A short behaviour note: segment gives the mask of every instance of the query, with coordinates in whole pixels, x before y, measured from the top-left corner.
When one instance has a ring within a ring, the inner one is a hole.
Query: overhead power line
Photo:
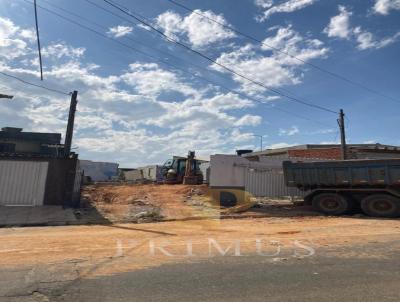
[[[327,69],[313,63],[309,62],[294,55],[286,51],[274,46],[267,43],[266,42],[256,38],[253,36],[236,29],[231,26],[224,23],[216,20],[210,17],[174,0],[166,0],[171,3],[186,10],[202,17],[210,21],[226,28],[235,33],[255,42],[259,43],[267,47],[283,54],[302,63],[306,64],[319,71],[327,74],[333,77],[363,89],[369,92],[391,100],[396,102],[400,102],[400,101],[392,97],[382,93],[363,84],[355,81],[346,77],[342,75],[331,71]]]
[[[290,100],[304,105],[310,107],[334,114],[338,114],[338,112],[322,106],[307,102],[296,97],[293,97],[278,90],[273,88],[271,88],[260,82],[252,79],[238,72],[231,68],[224,65],[225,64],[220,63],[199,51],[196,50],[183,43],[176,40],[163,33],[163,32],[134,14],[122,8],[117,4],[111,1],[107,0],[103,0],[103,1],[127,15],[128,15],[154,31],[158,33],[162,36],[168,41],[172,43],[176,44],[186,49],[191,52],[196,54],[209,61],[213,63],[227,71],[251,83],[273,92]]]
[[[0,74],[7,77],[12,78],[21,82],[25,84],[43,89],[60,94],[65,95],[69,95],[71,94],[55,89],[51,88],[41,85],[36,84],[31,82],[29,82],[23,79],[13,75],[8,74],[4,72],[0,71]]]
[[[165,61],[133,47],[120,41],[105,35],[77,22],[46,8],[39,6],[40,8],[65,20],[73,24],[96,33],[101,36],[128,48],[132,50],[157,61],[168,66],[181,70],[181,71],[190,75],[201,79],[207,82],[222,88],[227,91],[238,95],[242,97],[264,105],[269,105],[268,103],[247,95],[239,91],[234,90],[200,75],[191,72],[177,66],[167,61]],[[324,126],[331,127],[330,125],[320,122],[315,120],[281,108],[274,105],[275,104],[270,104],[269,108],[275,110],[280,111],[293,116],[319,124]],[[103,30],[107,30],[107,28],[101,25],[75,13],[44,0],[46,2],[50,5],[62,11],[72,15],[87,22],[95,25],[103,29]],[[147,45],[137,40],[127,37],[125,38],[143,46],[185,62],[185,61],[173,55],[154,48]],[[206,69],[191,63],[188,63],[195,67],[204,69]],[[92,1],[86,0],[86,1],[90,3]],[[99,7],[107,11],[105,8]]]

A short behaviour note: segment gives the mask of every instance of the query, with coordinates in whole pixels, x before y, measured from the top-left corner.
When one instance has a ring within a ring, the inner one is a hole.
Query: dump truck
[[[360,208],[366,214],[370,216],[381,217],[400,217],[400,159],[382,159],[380,160],[352,160],[332,161],[310,162],[297,162],[287,161],[283,162],[283,168],[286,185],[290,187],[294,187],[307,192],[304,200],[306,204],[311,205],[320,212],[331,215],[339,215],[349,213]]]

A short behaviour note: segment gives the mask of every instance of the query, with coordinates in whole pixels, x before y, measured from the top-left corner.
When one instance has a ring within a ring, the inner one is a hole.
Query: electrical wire
[[[229,72],[235,75],[267,90],[274,92],[274,93],[287,98],[289,100],[317,109],[337,115],[339,113],[337,112],[325,107],[311,103],[305,101],[295,97],[293,97],[278,90],[273,88],[271,88],[260,82],[252,79],[220,63],[206,55],[201,52],[194,49],[185,44],[174,39],[165,34],[160,30],[159,30],[148,22],[145,21],[135,15],[129,11],[125,10],[118,5],[111,1],[107,0],[102,0],[106,3],[119,10],[125,14],[128,15],[154,31],[158,33],[162,36],[168,41],[172,43],[176,44],[182,47],[191,52],[196,54]]]
[[[83,25],[77,22],[59,14],[46,8],[39,6],[42,9],[56,15],[61,18],[69,22],[98,34],[105,38],[109,39],[132,50],[173,68],[179,69],[183,72],[195,77],[199,78],[209,83],[217,86],[227,91],[238,95],[242,97],[264,105],[268,105],[268,103],[247,95],[239,91],[234,90],[214,81],[208,79],[202,76],[183,69],[171,63],[158,58],[128,45],[115,39],[98,32]],[[315,120],[281,108],[271,104],[269,108],[286,113],[287,114],[316,123],[322,125],[330,127],[330,125],[320,122]],[[57,8],[62,11],[72,15],[89,23],[91,23],[103,29],[103,30],[107,30],[107,28],[82,16],[63,8],[53,4],[46,0],[42,0],[52,6]],[[128,39],[134,42],[134,43],[143,45],[145,47],[150,48],[164,54],[168,55],[177,59],[183,60],[173,55],[153,48],[147,45],[129,37],[125,37]],[[194,64],[190,64],[198,68],[202,68]]]
[[[35,84],[22,79],[16,76],[11,75],[4,72],[0,71],[0,74],[7,77],[12,78],[21,82],[25,84],[40,88],[53,92],[58,93],[64,95],[70,95],[70,93],[66,93],[62,91],[44,86],[42,85]]]
[[[186,10],[202,17],[208,20],[226,28],[235,33],[255,42],[259,43],[267,47],[283,54],[298,61],[308,65],[319,71],[346,82],[355,86],[357,86],[374,94],[391,100],[396,102],[400,102],[400,101],[392,97],[382,93],[363,84],[350,79],[344,76],[319,66],[315,64],[302,59],[288,52],[277,47],[271,45],[263,41],[243,32],[236,29],[224,23],[218,21],[205,15],[178,2],[173,0],[166,0],[171,3]]]

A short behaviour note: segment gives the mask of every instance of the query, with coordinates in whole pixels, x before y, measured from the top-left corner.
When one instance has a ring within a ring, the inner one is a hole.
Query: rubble
[[[139,223],[188,219],[257,217],[273,217],[308,216],[321,215],[308,208],[295,205],[289,200],[277,200],[254,198],[249,202],[224,209],[210,197],[209,190],[206,185],[189,185],[123,184],[102,185],[98,184],[84,187],[82,192],[83,208],[75,214],[81,222],[89,221],[89,223]]]
[[[170,220],[191,217],[202,212],[202,207],[209,206],[204,202],[207,186],[174,185],[170,186],[166,185],[148,184],[131,184],[129,185],[92,185],[84,187],[82,193],[84,208],[90,209],[85,213],[88,215],[97,215],[101,216],[111,223],[126,222],[135,222],[139,223],[146,222],[159,221],[165,218]],[[77,215],[82,217],[82,212]]]

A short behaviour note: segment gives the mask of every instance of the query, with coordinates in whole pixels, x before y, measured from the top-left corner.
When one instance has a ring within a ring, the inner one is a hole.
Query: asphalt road
[[[57,283],[49,282],[41,285],[41,290],[32,293],[0,298],[0,302],[25,301],[136,301],[211,301],[215,302],[222,301],[400,301],[400,259],[394,246],[383,246],[375,250],[369,259],[365,257],[367,248],[353,251],[354,257],[329,257],[318,255],[310,258],[279,260],[261,257],[219,257],[196,263],[185,263],[168,265],[92,279],[76,279]],[[365,256],[357,257],[358,252]]]

